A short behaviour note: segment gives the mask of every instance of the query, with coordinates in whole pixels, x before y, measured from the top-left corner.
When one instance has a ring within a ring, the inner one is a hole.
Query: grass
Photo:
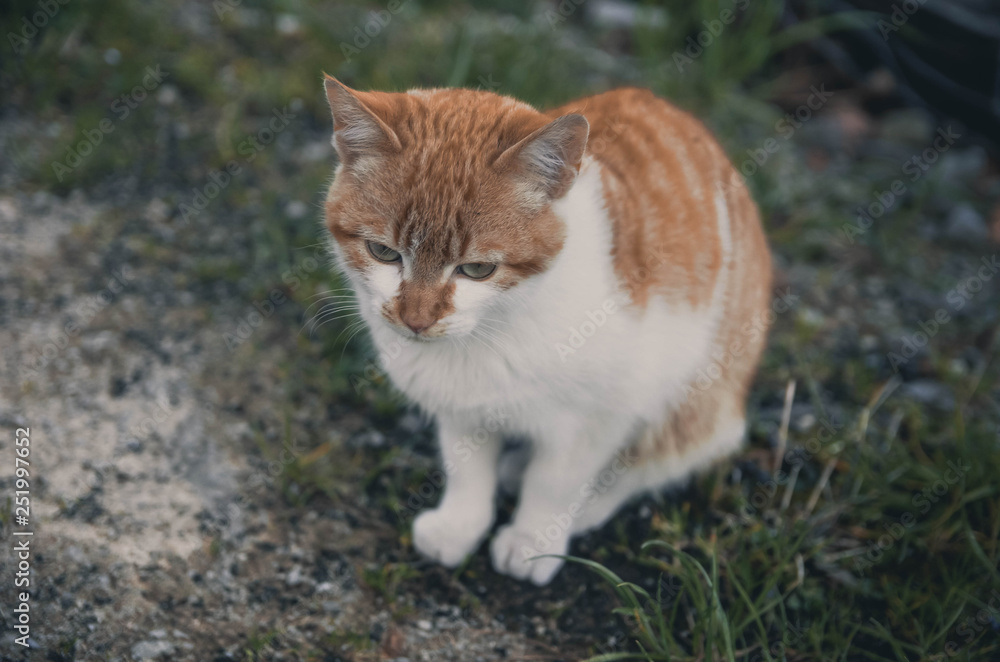
[[[747,181],[760,205],[780,265],[803,277],[789,284],[803,301],[778,321],[754,392],[749,449],[737,460],[696,479],[682,498],[655,502],[647,522],[634,525],[634,510],[590,541],[588,558],[578,558],[612,599],[627,635],[610,647],[594,645],[591,660],[985,660],[1000,657],[1000,612],[990,611],[991,590],[1000,589],[1000,532],[996,318],[951,311],[958,322],[943,326],[921,355],[894,372],[885,357],[935,312],[931,304],[905,303],[906,289],[918,287],[942,297],[967,275],[986,248],[955,247],[913,231],[947,213],[940,200],[983,206],[974,188],[937,167],[909,186],[905,200],[852,242],[842,228],[898,176],[902,160],[924,149],[919,140],[840,161],[818,172],[807,165],[798,133]],[[221,16],[180,3],[81,2],[65,4],[23,54],[0,61],[2,87],[48,129],[14,137],[10,147],[30,187],[64,194],[76,188],[99,191],[130,176],[141,195],[165,201],[171,226],[211,233],[214,218],[240,219],[223,252],[192,250],[183,278],[217,296],[258,302],[278,287],[289,297],[273,317],[290,336],[322,292],[344,286],[324,268],[305,268],[318,240],[314,206],[304,219],[285,213],[290,200],[316,205],[330,173],[329,155],[314,161],[288,157],[329,139],[328,117],[318,82],[324,70],[359,88],[399,89],[423,85],[487,87],[544,106],[624,83],[646,85],[707,120],[738,163],[770,136],[787,109],[775,101],[790,83],[800,41],[865,19],[863,14],[819,18],[792,28],[780,28],[781,2],[753,1],[697,56],[684,53],[689,41],[738,3],[712,0],[645,6],[665,20],[640,22],[635,28],[598,28],[586,22],[584,9],[551,20],[554,5],[410,2],[348,61],[341,48],[370,17],[368,3],[246,2]],[[276,481],[288,502],[300,507],[368,495],[372,515],[397,524],[400,554],[409,546],[406,497],[426,483],[433,451],[424,437],[388,449],[348,451],[339,440],[310,438],[304,451],[282,465]],[[303,433],[286,416],[310,396],[359,413],[388,431],[403,409],[363,343],[341,319],[291,340],[298,358],[280,366],[275,417],[285,443]],[[109,105],[157,63],[169,72],[176,99],[169,104],[152,97],[121,121],[79,168],[59,180],[50,165],[103,119],[116,117]],[[298,110],[283,139],[292,147],[265,149],[186,227],[178,210],[239,152],[240,142],[286,105]],[[417,571],[401,560],[364,573],[366,583],[390,604],[417,579]],[[951,389],[955,406],[937,408],[907,395],[902,380],[932,379]],[[233,356],[247,366],[272,349],[258,330]],[[857,291],[882,286],[895,307],[889,317]],[[36,4],[19,0],[0,9],[4,24],[17,24]],[[371,649],[368,635],[331,634],[333,648]],[[479,581],[486,564],[479,558],[455,572],[454,582]],[[796,383],[792,422],[781,425],[789,381]],[[247,657],[270,645],[269,632],[248,641]],[[178,259],[153,242],[144,248],[149,259]],[[274,29],[290,15],[299,17],[289,33]],[[279,457],[259,435],[261,459]],[[551,619],[563,623],[573,612],[560,606]],[[866,335],[876,337],[877,350],[861,349]],[[121,54],[118,64],[108,64],[109,48]],[[857,311],[846,323],[837,320],[844,309]],[[999,298],[991,285],[976,297]]]

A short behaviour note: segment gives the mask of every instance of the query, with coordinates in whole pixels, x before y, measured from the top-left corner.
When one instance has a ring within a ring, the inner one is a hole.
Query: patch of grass
[[[330,646],[339,651],[368,651],[373,649],[375,645],[370,636],[364,633],[360,633],[351,631],[336,631],[327,635],[327,641]]]
[[[710,493],[709,514],[688,512],[681,504],[668,506],[658,519],[659,536],[643,545],[625,580],[608,568],[587,559],[570,558],[587,566],[612,587],[621,605],[616,611],[630,627],[634,638],[630,646],[593,657],[590,662],[617,660],[947,659],[985,659],[1000,648],[994,630],[1000,623],[1000,603],[991,591],[1000,591],[1000,510],[994,477],[1000,472],[995,427],[964,421],[960,413],[952,425],[942,426],[919,410],[897,407],[889,396],[881,406],[894,411],[883,416],[869,407],[825,443],[817,437],[790,445],[783,471],[752,484],[747,480]],[[974,624],[980,613],[987,623]]]
[[[277,630],[269,630],[264,632],[252,632],[249,636],[246,645],[243,651],[244,659],[248,662],[256,662],[270,659],[270,653],[282,633]]]
[[[401,585],[406,582],[421,577],[421,573],[411,566],[405,563],[388,563],[380,567],[368,568],[363,571],[362,577],[365,584],[383,598],[387,604],[392,604],[396,602]]]

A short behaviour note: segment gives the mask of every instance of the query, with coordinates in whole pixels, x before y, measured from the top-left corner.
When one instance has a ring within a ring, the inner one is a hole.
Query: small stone
[[[168,636],[166,630],[162,629],[157,629],[149,632],[150,636],[156,639],[164,639]]]
[[[163,200],[157,197],[148,202],[143,211],[143,219],[151,223],[162,223],[169,219],[171,211],[170,206]]]
[[[352,446],[359,447],[380,448],[385,446],[387,441],[385,435],[379,431],[372,429],[363,432],[355,436],[352,440]]]
[[[398,426],[402,431],[410,434],[414,434],[420,431],[426,427],[426,424],[422,416],[412,412],[408,412],[399,419]]]
[[[297,565],[288,573],[286,579],[286,583],[290,586],[295,586],[303,582],[303,578],[301,570],[301,566]]]
[[[275,20],[275,28],[278,33],[284,36],[293,36],[301,32],[302,28],[302,24],[300,19],[295,14],[284,13],[278,15]]]
[[[299,200],[292,200],[287,203],[285,207],[285,214],[292,219],[299,219],[304,217],[308,212],[308,206],[303,202]]]
[[[866,334],[860,338],[859,345],[863,352],[871,352],[876,350],[879,345],[879,340],[877,336],[870,334]]]
[[[141,660],[150,659],[154,659],[160,656],[174,653],[174,645],[168,641],[143,641],[134,645],[131,651],[133,657]]]
[[[816,422],[816,418],[814,414],[810,413],[805,413],[798,417],[795,423],[795,429],[799,432],[807,432],[815,426]]]
[[[990,235],[989,229],[982,215],[977,212],[974,208],[964,203],[954,207],[948,215],[945,234],[950,239],[970,243],[979,243],[988,239]]]
[[[165,106],[170,106],[177,102],[179,98],[179,93],[178,88],[170,84],[163,84],[157,92],[156,98],[158,103]]]
[[[951,389],[942,383],[931,380],[925,379],[905,383],[900,389],[901,394],[923,404],[931,405],[943,410],[953,410],[955,406],[955,398]]]
[[[432,628],[432,623],[428,620],[423,619],[418,621],[417,622],[417,627],[421,630],[426,631],[430,631]]]

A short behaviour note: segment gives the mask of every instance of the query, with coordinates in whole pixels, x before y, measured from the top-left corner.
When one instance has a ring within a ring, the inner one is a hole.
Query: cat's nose
[[[419,335],[423,331],[427,329],[430,325],[428,324],[405,322],[406,326],[411,329],[414,333]]]
[[[423,314],[419,311],[404,310],[400,316],[401,321],[416,334],[419,334],[433,325],[436,320],[429,315]]]

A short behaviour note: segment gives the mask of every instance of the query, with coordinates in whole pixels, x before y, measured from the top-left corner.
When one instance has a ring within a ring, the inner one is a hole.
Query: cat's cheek
[[[453,307],[457,314],[473,314],[477,311],[497,293],[494,287],[490,282],[479,282],[468,279],[462,278],[456,280],[453,298]]]
[[[369,268],[367,275],[367,279],[375,299],[380,304],[393,298],[398,295],[401,282],[401,278],[399,268],[393,265],[376,265]]]

